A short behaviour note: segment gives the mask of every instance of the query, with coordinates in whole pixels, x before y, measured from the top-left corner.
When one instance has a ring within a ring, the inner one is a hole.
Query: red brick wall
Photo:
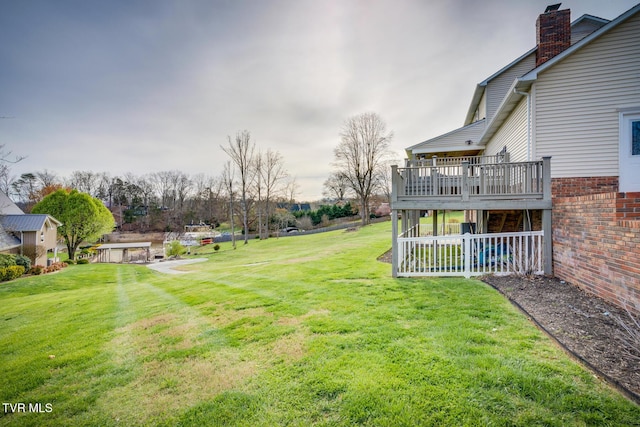
[[[619,181],[617,176],[600,176],[596,177],[562,178],[552,178],[552,193],[553,197],[570,197],[582,195],[603,193],[618,192],[618,185]]]
[[[553,241],[554,275],[580,287],[586,291],[597,295],[620,306],[626,306],[640,314],[640,193],[625,193],[610,192],[598,194],[590,194],[572,197],[553,197]]]
[[[616,201],[616,217],[620,220],[636,219],[640,220],[640,192],[629,192],[625,193],[620,193]]]

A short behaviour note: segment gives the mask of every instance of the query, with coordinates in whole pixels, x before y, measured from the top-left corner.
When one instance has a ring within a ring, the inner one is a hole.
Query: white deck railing
[[[527,232],[483,234],[471,234],[427,237],[407,236],[398,238],[398,277],[433,276],[462,276],[467,277],[489,274],[544,274],[543,247],[544,231],[529,231]]]

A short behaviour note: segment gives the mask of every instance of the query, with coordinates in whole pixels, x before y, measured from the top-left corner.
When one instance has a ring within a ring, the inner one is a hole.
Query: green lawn
[[[217,254],[210,249],[199,250],[210,261],[182,267],[188,274],[174,275],[158,273],[143,266],[117,265],[76,265],[51,275],[28,278],[0,285],[0,397],[4,403],[42,403],[42,413],[0,414],[0,425],[78,425],[309,426],[497,425],[502,426],[638,425],[640,410],[567,357],[493,289],[476,280],[454,279],[404,280],[390,278],[390,266],[375,260],[390,247],[391,229],[389,222],[350,232],[340,231],[322,234],[255,241],[234,251],[225,243]]]

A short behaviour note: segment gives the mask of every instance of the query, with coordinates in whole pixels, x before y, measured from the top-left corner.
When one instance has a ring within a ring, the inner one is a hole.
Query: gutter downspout
[[[531,101],[529,92],[523,92],[519,91],[514,87],[514,93],[523,96],[527,97],[527,157],[526,161],[531,161],[532,156],[531,137],[531,110],[530,105]]]

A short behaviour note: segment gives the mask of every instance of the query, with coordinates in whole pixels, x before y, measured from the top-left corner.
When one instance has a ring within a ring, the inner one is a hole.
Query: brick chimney
[[[549,6],[545,12],[539,16],[536,22],[537,49],[536,56],[536,67],[556,56],[571,46],[571,36],[570,13],[570,9],[561,10],[557,10],[561,4]]]

